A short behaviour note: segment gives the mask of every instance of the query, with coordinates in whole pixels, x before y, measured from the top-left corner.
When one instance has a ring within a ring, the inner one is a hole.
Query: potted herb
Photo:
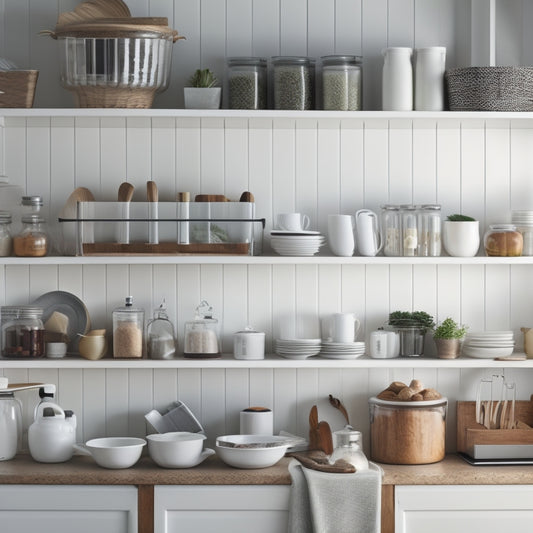
[[[439,358],[449,359],[453,359],[459,356],[461,348],[461,342],[465,335],[467,327],[461,326],[450,317],[445,318],[439,326],[435,328],[433,335],[437,350],[437,354]]]
[[[461,257],[472,257],[477,255],[480,243],[479,221],[471,217],[459,214],[448,215],[443,224],[443,244],[446,251],[450,256]]]
[[[412,312],[404,311],[395,311],[390,313],[388,322],[389,328],[397,332],[400,338],[400,356],[418,356],[423,355],[425,335],[427,331],[432,329],[435,325],[433,317],[424,311],[416,311]]]
[[[185,108],[190,109],[217,109],[220,107],[221,95],[221,87],[218,87],[218,81],[215,75],[209,68],[204,69],[197,69],[191,77],[189,81],[189,86],[184,88],[184,96]]]

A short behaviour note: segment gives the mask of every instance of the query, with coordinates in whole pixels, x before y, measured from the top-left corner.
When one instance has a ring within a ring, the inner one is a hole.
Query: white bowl
[[[141,455],[142,449],[146,444],[145,440],[140,438],[126,437],[108,437],[93,439],[86,442],[85,447],[98,465],[110,469],[117,469],[128,468],[134,465],[139,459]]]
[[[257,435],[229,435],[216,438],[216,451],[218,456],[228,465],[238,468],[249,469],[264,468],[272,466],[278,462],[284,455],[287,449],[290,445],[290,440],[285,437],[279,436]],[[231,447],[232,445],[236,445],[241,447]],[[253,447],[242,447],[257,445]]]
[[[147,436],[149,454],[154,461],[160,466],[166,468],[190,468],[199,464],[207,457],[215,453],[214,450],[207,448],[202,451],[203,445],[203,441],[207,438],[203,434],[188,432],[169,432],[160,434],[152,434]]]

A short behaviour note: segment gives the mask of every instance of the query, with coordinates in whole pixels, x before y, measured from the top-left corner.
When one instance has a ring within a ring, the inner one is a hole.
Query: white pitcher
[[[355,217],[356,239],[356,244],[359,254],[362,256],[372,257],[378,254],[382,247],[382,240],[379,225],[379,220],[377,214],[370,210],[366,209],[357,210]]]

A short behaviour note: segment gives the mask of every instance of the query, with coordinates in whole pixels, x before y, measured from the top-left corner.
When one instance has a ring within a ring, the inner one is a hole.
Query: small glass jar
[[[502,256],[513,257],[522,255],[523,245],[523,237],[514,224],[494,224],[489,226],[489,230],[484,234],[484,247],[487,256]]]
[[[47,255],[49,248],[49,237],[46,228],[46,222],[44,218],[37,214],[27,215],[22,217],[22,229],[20,233],[13,238],[13,247],[15,255],[21,257],[41,257]]]
[[[147,354],[150,359],[171,359],[175,357],[176,351],[176,343],[175,339],[174,328],[168,317],[166,311],[164,299],[159,308],[154,310],[154,318],[147,323]]]
[[[400,206],[396,205],[386,204],[381,206],[383,251],[384,255],[390,257],[401,256],[401,225]]]
[[[355,467],[357,473],[358,472],[366,470],[370,467],[368,461],[363,451],[362,436],[361,432],[354,430],[351,426],[347,426],[342,430],[336,431],[334,434],[336,441],[336,446],[329,459],[331,464],[340,459],[344,460]]]
[[[21,447],[22,437],[22,403],[15,397],[13,392],[3,391],[0,394],[0,418],[2,422],[3,433],[0,448],[0,460],[3,461],[12,459],[16,456],[17,452]]]
[[[401,242],[402,250],[402,255],[407,257],[416,256],[418,251],[418,232],[417,213],[416,206],[410,205],[401,205],[402,219],[402,238]]]
[[[22,216],[33,214],[39,214],[43,205],[43,197],[36,195],[32,196],[23,196],[21,200],[21,204],[22,208],[21,212]]]
[[[255,110],[267,108],[267,61],[265,58],[253,57],[235,57],[228,59],[227,64],[228,94],[228,105],[230,109],[244,109]]]
[[[310,59],[306,57],[291,56],[293,57],[277,56],[272,58],[273,71],[274,77],[273,83],[274,99],[274,108],[277,110],[307,110],[312,109],[314,94],[314,78],[312,74],[312,65]]]
[[[425,204],[420,207],[418,215],[418,256],[433,257],[441,256],[441,206],[437,204]]]
[[[116,358],[142,358],[144,353],[144,310],[140,308],[133,308],[133,296],[128,296],[125,300],[125,306],[114,309],[112,314],[113,318],[113,356]]]
[[[354,111],[361,109],[361,56],[330,55],[322,57],[322,80],[323,102],[323,110],[329,110]]]
[[[210,358],[216,358],[220,357],[220,353],[218,335],[218,320],[213,318],[212,313],[212,308],[206,301],[202,301],[197,308],[194,320],[185,323],[184,350],[184,357],[189,358],[197,358],[201,359]]]
[[[0,257],[6,257],[11,255],[12,251],[12,237],[11,233],[10,228],[12,222],[12,218],[11,214],[5,211],[0,211]]]
[[[0,308],[1,320],[2,344],[2,355],[6,358],[35,358],[44,357],[45,353],[45,343],[44,339],[45,331],[42,319],[43,309],[39,307],[29,306],[5,306]]]

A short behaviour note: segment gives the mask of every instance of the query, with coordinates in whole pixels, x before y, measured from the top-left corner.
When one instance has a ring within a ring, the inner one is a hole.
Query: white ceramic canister
[[[400,346],[399,337],[398,333],[391,331],[386,331],[382,329],[379,329],[370,333],[370,355],[372,358],[385,359],[398,357]]]
[[[13,392],[0,392],[0,461],[9,460],[14,458],[20,446],[22,435],[22,406],[19,400],[15,398]]]
[[[385,111],[413,111],[413,71],[411,62],[412,48],[404,47],[391,47],[383,50],[382,53],[384,60],[382,79],[382,109]]]
[[[440,111],[444,110],[444,80],[446,53],[446,47],[428,47],[416,49],[415,54],[415,110],[422,111]]]
[[[244,360],[255,360],[264,359],[265,343],[265,333],[256,331],[248,325],[244,330],[236,332],[234,335],[234,358]]]
[[[264,407],[250,407],[240,412],[240,435],[273,435],[273,413],[271,409]]]

